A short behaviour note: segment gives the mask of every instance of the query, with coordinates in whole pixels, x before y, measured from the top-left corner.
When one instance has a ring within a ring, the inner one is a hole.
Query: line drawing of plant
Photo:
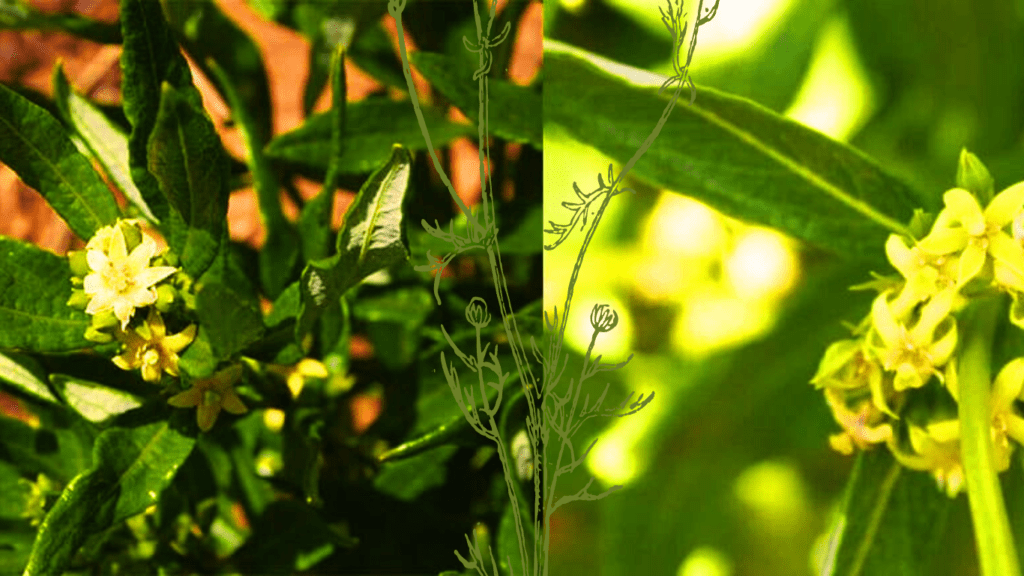
[[[578,201],[561,203],[572,213],[567,224],[551,223],[544,231],[558,237],[544,248],[552,251],[564,242],[577,227],[586,231],[571,275],[561,316],[556,306],[550,318],[545,310],[546,354],[531,335],[530,344],[533,357],[543,367],[542,380],[536,378],[510,305],[497,237],[493,189],[489,170],[488,77],[492,62],[491,50],[509,38],[510,21],[497,34],[492,34],[498,0],[491,0],[485,25],[477,1],[473,1],[477,35],[475,43],[464,37],[465,49],[480,55],[473,79],[478,82],[479,104],[478,140],[480,159],[481,208],[475,215],[456,193],[434,150],[411,75],[401,19],[407,0],[389,0],[388,11],[396,23],[400,57],[410,96],[432,163],[468,223],[466,237],[457,233],[452,224],[447,231],[422,221],[427,233],[450,244],[453,251],[439,257],[428,253],[428,264],[415,269],[435,273],[434,295],[438,303],[441,272],[457,255],[477,248],[487,252],[502,321],[528,408],[525,430],[532,460],[533,508],[533,541],[532,563],[515,487],[518,454],[509,456],[509,443],[503,438],[495,416],[500,408],[504,386],[511,374],[503,370],[496,350],[481,346],[481,331],[491,320],[484,299],[475,296],[466,308],[466,319],[476,330],[476,349],[469,354],[463,353],[442,326],[443,334],[455,355],[478,378],[480,405],[472,386],[462,387],[454,361],[450,362],[442,350],[440,357],[446,380],[463,415],[477,433],[494,442],[501,461],[516,529],[522,576],[549,576],[550,520],[555,511],[569,502],[599,500],[622,488],[619,484],[595,495],[589,491],[593,477],[579,491],[556,498],[557,480],[585,463],[596,439],[577,457],[573,437],[585,422],[596,416],[621,417],[636,414],[653,400],[653,394],[634,397],[634,391],[612,409],[603,407],[610,383],[592,404],[588,393],[578,407],[583,383],[604,371],[618,370],[628,364],[632,355],[621,363],[601,363],[601,355],[591,358],[599,335],[616,328],[619,315],[607,305],[596,304],[590,313],[592,336],[578,376],[571,379],[557,395],[569,358],[562,350],[571,305],[585,253],[612,198],[632,189],[622,186],[626,176],[658,137],[686,85],[690,87],[690,105],[696,100],[696,89],[688,73],[700,27],[716,17],[719,0],[708,7],[700,0],[688,47],[685,0],[666,0],[667,7],[659,7],[661,19],[671,35],[673,74],[658,89],[675,88],[655,127],[616,176],[610,163],[606,181],[599,172],[597,189],[585,194],[574,182],[573,186]],[[501,576],[493,553],[483,554],[477,533],[472,541],[467,534],[468,560],[457,549],[454,553],[467,570],[474,570],[481,576]],[[551,465],[548,450],[558,443],[558,456]],[[498,391],[493,404],[488,398],[489,387]],[[497,379],[488,382],[485,369]],[[685,64],[679,58],[686,47]],[[568,450],[569,463],[561,463]],[[594,216],[589,218],[590,209],[596,205]]]

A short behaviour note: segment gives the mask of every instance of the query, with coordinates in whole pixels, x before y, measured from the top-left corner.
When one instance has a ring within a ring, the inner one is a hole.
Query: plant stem
[[[1004,309],[1002,298],[987,298],[976,303],[968,311],[962,360],[959,369],[959,416],[961,427],[961,448],[969,501],[982,576],[1020,576],[1021,572],[996,470],[991,428],[992,424],[991,393],[991,352],[996,322],[1000,311]]]

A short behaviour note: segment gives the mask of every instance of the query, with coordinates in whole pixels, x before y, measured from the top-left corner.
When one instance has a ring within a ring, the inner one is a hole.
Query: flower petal
[[[168,404],[175,407],[184,408],[197,406],[201,403],[203,391],[200,387],[194,386],[187,390],[173,396],[168,399]]]
[[[947,363],[953,355],[956,347],[958,336],[956,323],[952,322],[949,330],[938,340],[933,343],[928,350],[933,366],[941,366]]]
[[[1000,371],[996,377],[993,387],[991,403],[993,407],[1001,406],[1010,407],[1013,400],[1021,397],[1024,390],[1024,357],[1018,357],[1008,362]]]
[[[128,257],[126,242],[123,232],[120,227],[116,225],[111,236],[108,252],[108,256],[112,262],[119,263],[123,262]]]
[[[920,268],[918,259],[913,250],[906,245],[902,237],[896,234],[891,234],[887,240],[885,247],[886,254],[890,262],[901,274],[905,278],[909,280],[916,272]]]
[[[1020,182],[1006,188],[994,197],[984,211],[984,218],[991,225],[995,227],[1001,228],[1013,221],[1024,205],[1024,182]]]
[[[85,312],[88,314],[93,315],[110,309],[113,302],[116,298],[116,293],[109,290],[103,289],[93,295],[86,308]]]
[[[248,409],[234,391],[231,391],[223,395],[221,405],[228,412],[238,415],[246,413]]]
[[[944,193],[944,202],[952,217],[961,223],[967,233],[973,236],[978,236],[984,233],[986,225],[985,216],[976,198],[969,191],[959,188],[954,188]]]
[[[917,245],[924,252],[935,255],[943,255],[957,252],[963,249],[968,243],[970,236],[964,228],[958,227],[953,228],[939,227],[935,227],[927,236],[919,241]]]
[[[1007,427],[1007,434],[1012,438],[1019,443],[1024,444],[1024,419],[1023,419],[1015,414],[1011,414],[1004,419]]]
[[[922,307],[920,317],[910,333],[911,340],[919,346],[926,346],[930,344],[936,328],[945,318],[949,316],[956,293],[952,290],[946,290],[936,295]]]
[[[208,432],[213,426],[220,412],[220,406],[217,404],[204,404],[199,406],[197,413],[197,422],[200,429],[204,432]]]
[[[132,278],[133,281],[136,286],[147,288],[153,285],[177,272],[177,268],[164,266],[153,267],[145,268],[136,273]]]
[[[98,272],[103,272],[109,267],[110,261],[104,253],[98,250],[87,250],[86,255],[87,262],[91,270]]]
[[[1005,233],[1001,232],[990,236],[989,241],[988,252],[992,255],[994,259],[1006,267],[1019,276],[1024,277],[1024,248]]]
[[[189,345],[194,340],[197,330],[196,324],[191,324],[179,333],[163,338],[163,345],[165,349],[176,353],[181,351]]]
[[[960,439],[960,422],[956,419],[951,419],[938,422],[929,423],[926,428],[928,435],[935,441],[941,443],[945,443],[954,441]]]
[[[925,384],[926,380],[920,374],[915,367],[907,363],[903,363],[898,366],[896,370],[896,374],[893,381],[894,389],[898,392],[910,389],[919,388]]]
[[[143,233],[141,242],[135,248],[126,258],[127,272],[130,276],[135,276],[141,271],[147,268],[157,248],[156,243],[147,235]]]
[[[891,348],[899,345],[905,330],[893,315],[887,301],[887,295],[883,293],[876,298],[873,303],[871,312],[872,324],[886,346]]]
[[[159,364],[143,364],[142,367],[141,372],[143,379],[148,382],[159,382],[161,373],[160,366]]]
[[[121,327],[122,329],[126,328],[134,312],[135,308],[131,303],[126,301],[123,299],[118,299],[113,302],[114,315],[121,321]]]
[[[957,287],[961,287],[974,278],[982,269],[985,263],[987,255],[986,249],[976,242],[970,242],[965,248],[958,262],[956,283]]]

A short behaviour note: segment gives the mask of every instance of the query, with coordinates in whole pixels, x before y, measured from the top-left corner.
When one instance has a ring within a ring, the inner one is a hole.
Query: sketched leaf
[[[408,242],[405,235],[402,206],[408,188],[412,158],[405,148],[395,144],[389,160],[368,178],[346,213],[345,219],[337,237],[337,252],[334,257],[309,263],[303,272],[301,284],[302,308],[297,325],[297,335],[308,333],[317,317],[329,303],[370,275],[408,257]]]
[[[54,96],[57,106],[65,120],[74,128],[93,156],[104,168],[107,174],[130,202],[138,208],[147,219],[154,222],[156,218],[149,208],[131,177],[127,136],[120,127],[112,122],[92,103],[72,90],[64,73],[63,67],[59,62],[53,73]]]
[[[41,524],[25,574],[29,576],[58,575],[64,572],[78,549],[88,537],[143,511],[156,502],[159,495],[172,481],[177,470],[192,451],[195,439],[177,431],[183,421],[193,415],[180,411],[172,417],[176,427],[166,420],[131,428],[112,427],[100,435],[95,444],[93,467],[73,479]]]
[[[157,118],[149,139],[148,152],[149,169],[174,212],[169,227],[168,243],[180,256],[183,268],[196,279],[212,262],[218,250],[226,223],[228,196],[227,165],[218,135],[203,108],[195,106],[185,92],[164,83]]]
[[[426,145],[412,106],[409,102],[399,102],[378,98],[371,98],[346,105],[345,155],[339,159],[338,168],[340,174],[362,174],[371,172],[386,161],[390,155],[390,147],[395,143],[401,143],[412,151],[425,149]],[[331,113],[320,113],[310,117],[299,127],[272,140],[265,151],[269,157],[320,170],[326,170],[330,161],[331,143]],[[422,111],[434,145],[440,147],[459,137],[472,134],[472,126],[452,123],[440,110],[424,106]]]
[[[512,576],[526,575],[530,572],[522,567],[522,559],[520,553],[517,533],[511,506],[506,506],[498,528],[497,541],[494,552],[499,566],[505,574]],[[527,548],[527,554],[531,551],[530,546],[534,539],[534,528],[526,509],[521,509],[521,517],[524,521],[524,538]]]
[[[114,222],[119,213],[114,197],[86,158],[75,147],[61,123],[47,112],[6,87],[0,84],[0,161],[10,167],[26,184],[39,192],[80,238],[89,239],[97,229]]]
[[[56,352],[90,348],[96,345],[85,339],[84,334],[90,323],[90,318],[83,312],[68,307],[66,303],[71,294],[71,273],[67,260],[31,244],[0,236],[0,349],[22,349],[40,352]]]
[[[766,225],[848,257],[875,262],[884,262],[881,247],[890,228],[905,226],[915,208],[935,209],[934,203],[882,171],[873,161],[855,150],[767,110],[754,103],[707,88],[699,88],[693,105],[682,97],[656,141],[634,167],[635,174],[659,186],[690,195],[731,216]],[[658,96],[656,87],[640,87],[601,69],[581,51],[570,53],[548,47],[545,52],[545,118],[563,126],[577,139],[624,163],[630,159],[655,125],[671,95]]]
[[[858,455],[847,489],[846,500],[841,514],[833,528],[831,547],[832,555],[827,560],[822,573],[827,576],[852,576],[887,573],[906,574],[928,574],[954,501],[940,491],[930,475],[905,469],[883,448]]]
[[[488,104],[492,112],[489,117],[489,127],[492,134],[515,142],[528,143],[539,150],[543,147],[542,126],[542,98],[540,93],[534,89],[517,85],[505,80],[490,79],[488,83]],[[477,82],[472,80],[473,69],[462,66],[455,59],[440,54],[418,51],[411,55],[412,62],[431,84],[475,123],[479,121],[479,94]]]

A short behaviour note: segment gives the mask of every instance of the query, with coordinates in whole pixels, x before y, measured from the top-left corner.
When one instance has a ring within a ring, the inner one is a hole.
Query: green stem
[[[982,576],[1021,576],[1018,559],[995,466],[994,450],[991,433],[992,420],[991,399],[991,353],[996,322],[1000,311],[1004,309],[1002,297],[979,301],[968,310],[961,364],[959,368],[959,416],[961,427],[961,450],[970,507]]]

